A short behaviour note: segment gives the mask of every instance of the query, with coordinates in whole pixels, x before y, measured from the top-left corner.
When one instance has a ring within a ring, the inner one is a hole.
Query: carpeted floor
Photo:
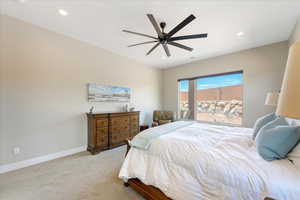
[[[122,180],[118,179],[118,173],[125,155],[125,146],[111,150],[102,152],[100,154],[93,156],[87,152],[84,152],[33,166],[10,172],[0,175],[0,200],[141,200],[143,198],[129,187],[124,187]]]

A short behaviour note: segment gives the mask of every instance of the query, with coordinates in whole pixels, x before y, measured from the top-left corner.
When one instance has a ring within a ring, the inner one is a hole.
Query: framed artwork
[[[111,102],[124,103],[128,103],[130,102],[131,94],[131,90],[130,88],[126,88],[115,86],[98,85],[94,84],[88,84],[88,101],[91,102]]]

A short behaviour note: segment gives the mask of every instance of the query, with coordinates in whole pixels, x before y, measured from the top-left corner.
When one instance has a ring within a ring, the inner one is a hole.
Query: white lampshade
[[[276,112],[277,115],[287,117],[293,118],[300,119],[300,42],[296,43],[290,47],[289,54],[285,71],[281,92],[279,98],[278,106]]]
[[[268,92],[265,102],[265,105],[273,106],[277,106],[279,96],[279,92]]]

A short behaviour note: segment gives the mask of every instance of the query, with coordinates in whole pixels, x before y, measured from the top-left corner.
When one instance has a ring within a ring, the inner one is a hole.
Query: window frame
[[[178,89],[178,104],[177,109],[178,113],[180,113],[180,81],[185,81],[185,80],[189,81],[189,88],[188,93],[189,99],[189,103],[191,103],[191,106],[190,104],[189,109],[193,109],[191,111],[190,119],[193,120],[205,123],[221,125],[225,125],[229,126],[240,127],[243,125],[244,121],[244,115],[245,111],[244,104],[244,80],[242,85],[243,87],[242,99],[243,105],[242,109],[243,111],[243,116],[241,120],[241,124],[235,124],[220,122],[211,122],[207,121],[197,120],[197,112],[195,108],[197,107],[197,92],[194,91],[197,91],[197,79],[210,77],[226,75],[235,74],[242,74],[244,79],[244,71],[242,70],[236,70],[238,71],[234,71],[221,73],[206,75],[198,76],[190,78],[182,78],[177,80],[178,84],[177,83]],[[193,87],[190,86],[190,83],[193,83]],[[192,97],[192,101],[190,101],[190,97]],[[190,92],[190,89],[192,89],[192,92]],[[177,116],[180,117],[179,115]]]

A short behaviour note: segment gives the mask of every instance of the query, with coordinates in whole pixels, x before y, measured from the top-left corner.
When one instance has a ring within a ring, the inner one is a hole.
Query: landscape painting
[[[89,102],[110,102],[125,103],[129,103],[130,101],[131,94],[131,90],[130,88],[126,88],[115,86],[98,85],[94,84],[88,84],[88,98]]]

